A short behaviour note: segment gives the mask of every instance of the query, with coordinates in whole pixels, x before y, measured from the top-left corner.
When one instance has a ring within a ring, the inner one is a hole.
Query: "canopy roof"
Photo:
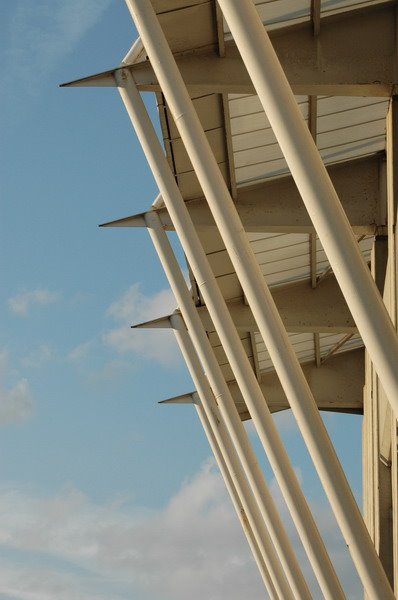
[[[300,362],[307,364],[308,378],[320,381],[316,397],[321,408],[360,412],[362,403],[363,361],[358,359],[362,343],[334,277],[326,256],[312,226],[281,151],[215,0],[152,0],[162,27],[182,73],[219,167],[235,201],[257,259],[273,293]],[[352,225],[365,260],[369,262],[374,235],[384,235],[386,223],[384,192],[380,183],[383,179],[386,117],[390,95],[394,85],[395,21],[395,3],[343,1],[312,2],[301,0],[269,0],[256,3],[297,99]],[[217,280],[234,318],[245,349],[259,380],[263,382],[272,381],[273,391],[268,400],[274,410],[287,407],[277,383],[264,340],[258,332],[237,276],[212,218],[193,168],[144,50],[136,45],[121,64],[128,65],[140,90],[155,90],[165,151],[183,197],[186,201]],[[226,380],[234,387],[234,376],[190,270],[193,295]],[[115,85],[112,71],[76,81],[72,85]],[[350,360],[353,385],[348,387],[344,376],[335,376]],[[164,208],[158,202],[158,211],[166,229],[174,228]],[[130,226],[141,224],[136,217],[119,220],[109,225]],[[242,418],[249,416],[236,386],[235,396]],[[322,38],[317,37],[322,27]]]
[[[187,73],[189,62],[196,71],[191,80],[203,82],[203,89],[195,89],[191,96],[222,173],[241,211],[251,244],[268,284],[272,288],[300,362],[318,366],[320,372],[333,366],[336,370],[342,369],[342,361],[332,360],[332,354],[349,353],[343,360],[357,358],[362,343],[338,289],[325,254],[309,222],[281,151],[257,96],[245,93],[207,93],[209,84],[205,79],[213,55],[227,58],[237,54],[226,23],[221,19],[214,2],[170,2],[153,2],[173,52],[179,55]],[[312,95],[314,82],[308,78],[308,94],[296,96],[325,162],[339,179],[343,202],[347,203],[348,213],[352,203],[361,211],[368,211],[367,203],[375,193],[374,215],[351,215],[365,261],[370,261],[370,253],[375,233],[382,233],[385,223],[380,206],[379,189],[364,195],[364,185],[371,182],[378,187],[385,146],[385,125],[389,99],[379,96],[361,96],[362,85],[349,96]],[[157,92],[161,127],[167,156],[184,198],[189,204],[203,244],[221,289],[234,314],[243,344],[259,379],[270,382],[274,370],[264,342],[254,324],[244,326],[252,320],[239,281],[205,204],[200,187],[169,110],[161,93]],[[316,56],[301,57],[294,40],[304,33],[314,39],[313,28],[317,25],[311,17],[310,2],[279,0],[266,2],[256,2],[263,21],[283,43],[298,50],[288,57],[293,70],[295,61],[322,62],[325,47],[318,47]],[[321,27],[334,29],[337,21],[340,29],[342,20],[356,29],[358,19],[383,20],[392,5],[375,2],[345,2],[322,2]],[[226,379],[233,384],[234,377],[218,337],[208,317],[205,325]],[[360,410],[362,390],[360,383],[350,399],[342,391],[346,382],[343,377],[340,403],[330,394],[329,408]],[[346,52],[347,64],[351,59],[349,38],[345,37],[340,53]],[[192,285],[198,307],[205,304],[192,277]],[[248,416],[243,401],[238,401],[242,418]],[[337,299],[345,313],[346,321],[338,314]],[[325,389],[319,398],[320,405],[327,405]],[[357,359],[355,369],[363,371]],[[357,176],[357,180],[350,185],[348,180]],[[322,295],[322,288],[327,286],[328,292]],[[341,38],[334,40],[335,50]],[[275,391],[266,397],[275,399]],[[163,214],[165,224],[172,225]]]

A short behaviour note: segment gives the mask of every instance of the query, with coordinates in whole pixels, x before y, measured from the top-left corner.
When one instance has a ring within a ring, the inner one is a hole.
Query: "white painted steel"
[[[126,65],[134,64],[137,60],[143,50],[143,45],[141,39],[138,37],[122,61],[121,66]]]
[[[293,176],[360,332],[377,370],[380,379],[394,411],[398,416],[398,338],[384,304],[368,268],[364,262],[347,218],[309,130],[303,119],[291,89],[264,27],[251,0],[220,0],[220,6],[231,29],[237,46]]]
[[[221,473],[225,484],[230,496],[236,512],[244,530],[245,535],[255,560],[266,589],[271,599],[278,600],[278,595],[273,585],[264,560],[263,560],[259,546],[256,541],[247,516],[247,510],[244,509],[243,504],[239,499],[238,493],[230,475],[221,450],[217,442],[212,428],[199,398],[198,394],[194,394],[193,397],[195,408]],[[197,400],[194,396],[198,396]]]
[[[385,121],[389,103],[386,99],[336,96],[318,98],[317,111],[317,146],[325,164],[346,161],[351,158],[372,154],[385,149]],[[231,118],[231,134],[237,183],[242,185],[289,173],[289,169],[268,119],[257,95],[246,96],[228,95]],[[304,118],[308,121],[308,96],[294,96]]]
[[[151,4],[149,0],[126,0],[152,65],[224,242],[267,346],[279,377],[306,443],[365,589],[372,597],[386,600],[394,596],[382,566],[320,415],[313,397],[274,303],[254,256],[233,202],[202,128],[174,59]],[[233,341],[237,336],[231,320],[225,320],[225,303],[217,314],[213,314],[212,318],[269,459],[281,481],[280,486],[286,497],[292,516],[302,525],[301,515],[296,515],[297,499],[290,496],[296,477],[288,482],[284,472],[279,472],[284,445],[274,454],[278,441],[272,432],[273,422],[249,363],[240,343],[235,345]],[[319,557],[314,555],[314,548],[307,545],[306,549],[312,563],[317,565],[320,585],[325,596],[334,600],[343,593],[333,570],[326,573]],[[215,298],[206,297],[205,292],[209,281],[197,278],[209,309],[215,308]],[[395,333],[379,295],[375,295],[388,318],[380,324],[384,331],[389,321],[396,342]],[[362,269],[367,270],[355,241],[354,247]],[[224,2],[220,6],[235,7],[241,2]],[[241,4],[252,8],[257,19],[257,14],[251,2]],[[308,518],[312,516],[302,495]],[[279,108],[286,111],[286,106],[281,102]],[[367,284],[358,291],[367,292]],[[398,373],[393,373],[393,380],[397,379]],[[300,147],[294,151],[300,155]],[[305,125],[301,116],[299,122]],[[344,219],[348,222],[340,206]],[[285,453],[284,458],[290,463]]]
[[[267,590],[271,597],[278,599],[278,595],[272,581],[278,589],[289,597],[293,598],[281,565],[244,473],[235,448],[225,426],[207,379],[203,372],[200,362],[181,315],[173,315],[170,319],[176,338],[198,393],[198,399],[193,398],[197,412],[215,456],[239,518],[256,561]],[[282,600],[284,596],[279,596]]]
[[[238,384],[255,420],[265,422],[266,435],[262,438],[268,456],[319,583],[326,597],[335,600],[344,596],[329,558],[295,474],[282,443],[260,389],[242,346],[238,335],[209,265],[207,259],[160,144],[130,73],[126,71],[118,74],[118,83],[123,101],[138,136],[182,245],[198,283],[204,296],[213,321],[241,376]],[[225,381],[222,376],[217,381],[217,386],[211,383],[213,389],[225,389]],[[272,534],[272,527],[268,525],[274,544],[278,549],[278,542]],[[203,364],[211,358],[205,354],[200,357]],[[205,336],[207,350],[212,356],[212,349]],[[232,416],[237,415],[233,404],[229,410]],[[289,582],[295,591],[295,582],[289,577]],[[227,410],[224,416],[226,423],[230,417]],[[305,594],[299,592],[298,597],[305,598]],[[199,319],[196,312],[192,318]]]
[[[299,112],[296,101],[266,32],[250,0],[239,1],[221,0],[220,4],[227,20],[234,31],[234,37],[266,113],[289,165],[290,169],[350,308],[394,410],[398,413],[398,339],[383,302],[368,269],[363,260],[351,228],[311,135]]]
[[[370,272],[362,257],[352,230],[309,130],[302,117],[290,87],[264,27],[251,0],[220,0],[220,6],[228,23],[261,102],[287,161],[292,174],[362,337],[394,411],[398,416],[398,339],[390,318]],[[316,456],[317,469],[355,562],[359,575],[369,596],[382,599],[395,597],[358,510],[347,494],[341,497],[340,486],[341,474],[321,457],[318,452],[319,442],[310,430],[306,436],[300,422],[309,420],[291,403],[303,434],[310,442],[309,448],[311,456]],[[290,372],[288,363],[277,366],[276,361],[280,362],[277,347],[275,353],[270,345],[269,350],[276,369],[287,382],[288,387],[293,385],[302,398],[308,396],[304,380],[298,385],[297,366],[292,362]],[[314,423],[303,423],[304,427],[315,432],[316,422],[309,416]],[[294,396],[285,390],[289,399]],[[252,306],[253,313],[260,315]],[[280,343],[284,343],[280,335]]]
[[[209,379],[214,395],[247,477],[249,481],[259,509],[292,589],[299,598],[311,598],[293,550],[265,481],[233,400],[218,364],[202,324],[167,236],[162,228],[160,220],[156,212],[150,212],[145,215],[148,230],[182,314],[197,352]],[[282,591],[278,585],[277,571],[273,579],[278,591]],[[274,574],[273,565],[268,564],[269,572]],[[286,590],[280,597],[284,599],[284,593],[290,598],[290,593]],[[257,522],[257,528],[262,526]],[[172,177],[171,172],[167,166],[168,171]]]

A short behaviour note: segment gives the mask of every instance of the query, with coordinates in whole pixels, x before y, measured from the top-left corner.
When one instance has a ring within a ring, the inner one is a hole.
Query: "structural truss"
[[[214,453],[270,598],[282,600],[313,597],[241,421],[252,419],[324,597],[333,600],[346,597],[271,414],[291,408],[346,543],[368,600],[398,598],[397,416],[398,412],[397,256],[396,224],[398,191],[398,85],[397,3],[353,0],[218,0],[125,0],[140,36],[117,68],[72,82],[71,86],[110,86],[117,87],[161,192],[147,212],[107,223],[110,227],[146,227],[176,297],[176,311],[139,327],[173,328],[196,388],[193,392],[168,401],[193,403]],[[363,512],[358,508],[320,414],[320,410],[363,414]],[[162,146],[142,100],[141,91],[156,94],[163,141]],[[176,232],[188,261],[190,286],[185,280],[168,239],[170,229]]]

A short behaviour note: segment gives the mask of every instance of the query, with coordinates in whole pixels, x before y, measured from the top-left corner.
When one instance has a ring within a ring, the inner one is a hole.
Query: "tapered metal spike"
[[[144,215],[146,213],[141,213],[126,217],[112,221],[100,224],[99,227],[146,227]]]
[[[135,329],[144,328],[152,329],[153,328],[172,328],[172,326],[170,322],[170,315],[168,315],[156,319],[150,320],[145,322],[132,325],[131,328]]]
[[[194,392],[177,396],[164,400],[157,402],[160,404],[191,404],[194,402],[193,397]]]
[[[113,69],[92,75],[72,81],[60,84],[60,87],[116,87],[116,81],[115,83],[114,73],[119,69]]]

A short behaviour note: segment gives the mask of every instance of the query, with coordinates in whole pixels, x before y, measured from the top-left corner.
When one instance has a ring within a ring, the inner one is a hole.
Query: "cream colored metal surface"
[[[384,572],[306,381],[248,241],[218,166],[166,39],[150,3],[146,0],[128,0],[129,8],[155,71],[210,207],[263,336],[309,451],[365,589],[381,600],[393,596]],[[233,30],[254,81],[260,75],[260,93],[263,105],[268,108],[265,98],[270,100],[273,127],[286,155],[297,184],[321,238],[325,244],[348,303],[352,306],[361,331],[368,341],[381,376],[387,387],[390,400],[398,382],[391,354],[379,346],[381,336],[385,337],[389,351],[398,353],[398,342],[380,297],[377,293],[346,218],[309,133],[306,128],[266,33],[250,0],[230,4],[220,0],[220,4]],[[240,388],[250,409],[255,426],[300,534],[310,560],[313,565],[322,591],[327,598],[342,597],[342,592],[332,570],[327,575],[325,558],[315,553],[295,505],[300,489],[291,497],[293,477],[288,484],[289,464],[280,470],[283,453],[282,447],[274,454],[277,439],[262,395],[217,287],[192,231],[179,227],[178,235],[201,287],[208,306]],[[181,196],[176,194],[174,203],[158,175],[157,182],[161,191],[169,200],[168,210],[173,212],[176,225],[181,202]],[[279,128],[285,118],[290,120],[290,126]],[[262,56],[270,68],[265,71],[261,62]],[[266,72],[273,80],[269,87]],[[257,68],[250,68],[253,57]],[[141,124],[134,123],[135,128],[141,129]],[[305,183],[302,187],[298,171]],[[155,164],[155,175],[160,172]],[[285,102],[288,108],[283,116]],[[124,86],[132,86],[125,81]],[[369,308],[365,309],[365,299]]]
[[[311,10],[311,0],[254,0],[257,10],[268,30],[273,30],[305,22],[310,20]],[[356,8],[360,8],[379,3],[383,3],[383,0],[337,0],[332,3],[321,2],[321,8],[320,12],[321,18],[346,11]],[[226,33],[230,32],[226,21],[224,25]]]
[[[362,389],[364,378],[363,345],[344,301],[333,291],[334,275],[297,192],[280,149],[224,21],[224,30],[213,0],[151,0],[182,73],[223,177],[230,189],[257,260],[271,291],[319,408],[329,410],[360,412],[363,406]],[[255,0],[259,13],[271,34],[273,45],[296,95],[302,115],[307,120],[354,231],[366,262],[376,265],[370,254],[376,237],[388,234],[390,259],[384,297],[391,314],[396,318],[396,244],[395,240],[396,204],[391,178],[385,183],[386,118],[391,94],[398,83],[396,53],[396,2],[346,0],[320,3],[320,21],[311,21],[311,0]],[[145,52],[136,47],[125,57],[139,89],[156,91],[166,155],[239,334],[241,342],[272,413],[289,407],[264,343],[257,330],[234,269],[208,209],[197,178]],[[365,517],[391,582],[398,585],[397,464],[397,429],[369,359],[366,368],[364,451],[365,479]],[[216,357],[241,419],[251,418],[195,280],[192,293]],[[114,85],[113,70],[81,81],[76,85]],[[141,214],[108,224],[115,226],[142,226],[146,222]],[[174,229],[166,209],[158,202],[158,214],[165,229]],[[381,499],[378,490],[381,484],[383,494],[389,485],[390,505]],[[389,509],[395,516],[390,524],[385,518]],[[309,94],[317,101],[310,112]],[[386,198],[388,185],[389,203],[387,220]],[[390,126],[390,156],[393,150]]]
[[[319,41],[313,34],[312,22],[308,21],[294,26],[282,26],[270,33],[275,49],[295,94],[350,96],[389,97],[398,83],[395,65],[395,1],[385,3],[369,2],[362,8],[356,5],[341,14],[327,14],[322,20],[322,53],[319,52]],[[210,19],[204,2],[202,7],[182,3],[177,12],[167,11],[168,3],[164,1],[161,18],[163,27],[172,47],[181,51],[176,56],[179,68],[192,95],[201,96],[211,93],[254,93],[254,88],[233,42],[228,39],[223,46],[221,54],[217,52],[217,43],[221,37],[217,31],[213,37],[209,30]],[[150,64],[146,61],[130,67],[139,89],[159,92],[160,88]],[[85,86],[114,86],[113,70],[78,80],[68,85]],[[193,17],[196,25],[194,38],[198,45],[195,49],[186,32],[190,30]],[[199,21],[200,10],[205,14],[205,24]],[[178,28],[173,26],[173,15],[179,24]],[[276,4],[283,7],[285,0],[280,0]]]
[[[318,97],[317,134],[317,145],[326,164],[334,163],[375,153],[385,148],[385,119],[388,107],[388,101],[368,98]],[[237,184],[244,184],[288,173],[288,167],[257,96],[249,96],[229,95],[231,126]],[[308,121],[308,97],[297,96],[297,100],[304,116]]]
[[[317,120],[318,142],[327,163],[344,163],[350,159],[374,155],[385,147],[385,117],[389,103],[381,98],[327,97],[318,98],[318,113]],[[268,178],[274,184],[282,174],[287,174],[287,167],[257,96],[229,95],[230,124],[236,180],[239,186],[250,184],[262,185]],[[310,278],[310,259],[308,234],[259,233],[250,235],[256,256],[269,285],[274,286]],[[198,198],[202,193],[167,107],[162,103],[160,112],[166,150],[185,199]],[[222,121],[221,96],[212,94],[194,100],[195,106],[221,169],[228,182],[227,146],[223,139],[226,134]],[[224,296],[228,300],[243,299],[242,291],[229,258],[219,237],[207,228],[199,228],[199,234]],[[294,346],[301,361],[315,360],[315,347],[309,334],[306,340],[296,338]],[[262,341],[258,333],[256,337],[258,355],[257,359],[261,370],[271,368]],[[316,270],[319,276],[330,266],[317,239]],[[321,357],[325,355],[337,340],[321,335],[320,340]],[[222,349],[217,350],[226,379],[230,381],[233,376]],[[367,260],[373,237],[369,236],[360,242]],[[308,97],[302,96],[298,98],[303,115],[308,119]],[[362,345],[359,336],[354,336],[339,351]],[[255,361],[248,334],[243,339],[249,357],[254,366]],[[273,2],[267,7],[265,2],[262,11],[275,5],[283,6],[287,15],[290,9],[284,2]],[[219,339],[210,333],[216,344]],[[369,220],[368,227],[374,226]]]
[[[202,367],[184,322],[180,315],[172,315],[170,319],[177,340],[185,359],[193,380],[198,391],[195,404],[216,458],[221,457],[218,463],[220,467],[244,530],[248,535],[248,540],[254,548],[254,556],[260,558],[257,562],[268,592],[271,598],[276,600],[280,597],[293,598],[292,593],[268,532],[262,523],[261,515],[240,463],[238,454],[225,426],[208,381],[202,370]]]
[[[313,230],[297,196],[297,206],[289,203],[297,192],[290,182],[290,176],[280,178],[287,168],[257,96],[230,95],[228,104],[230,123],[226,129],[222,99],[218,94],[205,94],[194,98],[194,104],[225,179],[230,183],[228,156],[228,133],[230,129],[236,177],[238,184],[238,204],[245,226],[252,230],[257,227],[265,233],[250,234],[252,245],[267,281],[273,287],[310,278],[310,238],[299,230]],[[337,186],[348,214],[352,216],[353,229],[362,235],[385,225],[385,217],[379,185],[380,176],[372,169],[379,168],[378,155],[385,147],[385,119],[388,103],[385,99],[324,96],[318,98],[316,127],[318,143],[333,173],[337,173]],[[166,152],[184,198],[189,201],[188,206],[224,296],[228,300],[243,300],[242,291],[220,237],[209,224],[214,223],[201,197],[201,190],[172,118],[162,98],[158,93],[159,111]],[[161,23],[173,50],[190,57],[195,44],[177,27],[191,18],[193,9],[200,23],[196,49],[203,51],[217,41],[216,19],[210,20],[209,2],[181,3],[160,2],[155,5],[161,12]],[[309,19],[309,2],[299,5],[280,0],[258,4],[262,12],[272,10],[278,17],[279,27],[286,27],[285,21],[291,19],[292,10],[306,11],[305,20]],[[316,271],[319,276],[328,270],[329,264],[317,239],[316,246]],[[302,361],[315,359],[315,348],[311,354],[309,343],[297,340],[298,355]],[[368,260],[372,236],[360,240],[360,245]],[[327,337],[320,336],[321,354],[325,356],[331,345]],[[308,97],[298,97],[303,115],[308,119]],[[265,366],[267,359],[258,334],[260,356],[258,363]],[[352,8],[352,2],[333,4],[335,10]],[[358,171],[358,180],[355,180],[355,168],[369,167],[369,174]],[[167,227],[172,227],[165,210],[160,214]],[[232,375],[226,361],[222,363],[228,380]],[[348,347],[361,344],[357,336],[348,342]],[[257,362],[247,341],[248,354],[253,363]],[[346,167],[347,175],[338,185],[338,178]],[[350,164],[350,160],[365,157],[365,161]],[[298,231],[290,234],[282,233],[290,229]],[[174,19],[177,10],[179,19]],[[248,340],[248,333],[243,339]]]

